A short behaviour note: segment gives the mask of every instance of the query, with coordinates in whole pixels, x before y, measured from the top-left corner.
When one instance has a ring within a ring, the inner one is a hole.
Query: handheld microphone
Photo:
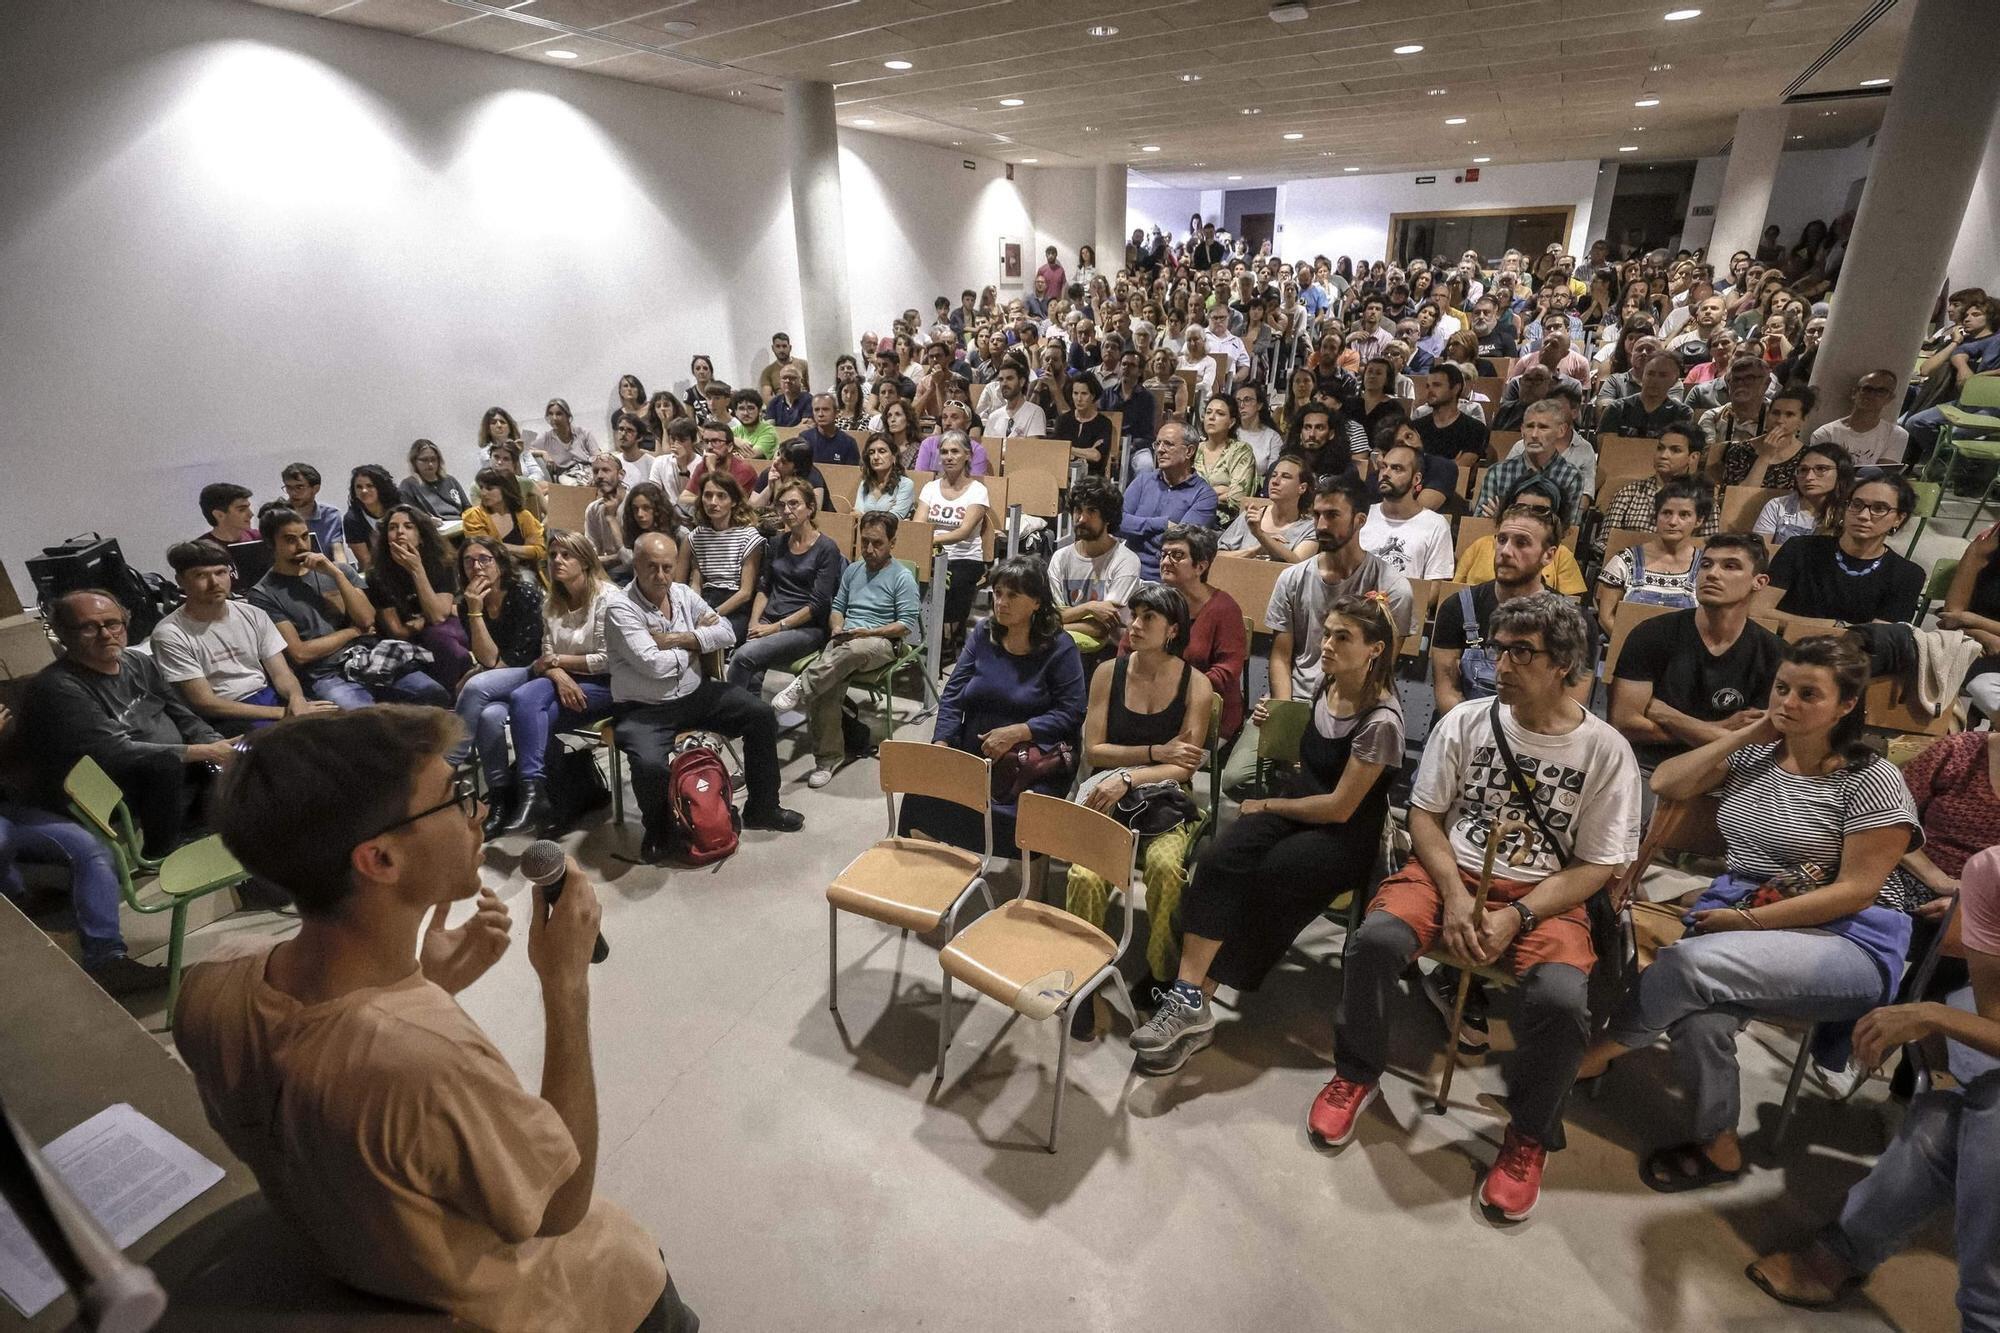
[[[568,874],[568,861],[562,847],[552,840],[540,839],[531,843],[522,855],[521,870],[531,883],[543,889],[546,901],[552,908],[559,899]],[[609,946],[600,930],[591,959],[592,964],[600,964],[608,958]]]

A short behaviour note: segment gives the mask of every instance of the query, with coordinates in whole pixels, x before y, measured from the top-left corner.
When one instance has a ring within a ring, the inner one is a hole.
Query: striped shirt
[[[1844,836],[1900,824],[1910,828],[1912,849],[1921,846],[1924,839],[1916,807],[1898,769],[1876,756],[1826,775],[1810,776],[1788,772],[1778,764],[1779,742],[1744,747],[1729,756],[1729,776],[1716,820],[1728,844],[1727,870],[1734,877],[1756,884],[1815,865],[1817,882],[1823,886],[1838,876]],[[1930,895],[1899,865],[1888,877],[1876,899],[1877,905],[1907,912]]]
[[[694,553],[704,592],[710,593],[719,588],[736,590],[742,587],[744,565],[750,554],[762,544],[763,538],[756,527],[748,525],[717,529],[704,524],[692,529]]]

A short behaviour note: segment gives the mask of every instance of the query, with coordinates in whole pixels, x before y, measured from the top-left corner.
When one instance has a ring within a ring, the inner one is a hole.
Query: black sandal
[[[1710,1159],[1701,1143],[1690,1142],[1657,1149],[1646,1158],[1640,1168],[1641,1181],[1649,1188],[1659,1193],[1674,1194],[1735,1181],[1745,1174],[1747,1166],[1731,1171],[1721,1168]]]

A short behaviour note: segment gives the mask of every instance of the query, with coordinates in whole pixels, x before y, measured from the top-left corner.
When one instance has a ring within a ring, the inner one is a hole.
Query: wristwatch
[[[1523,934],[1531,932],[1538,924],[1539,919],[1532,909],[1527,905],[1523,899],[1510,900],[1508,905],[1519,914],[1522,922],[1521,930]]]

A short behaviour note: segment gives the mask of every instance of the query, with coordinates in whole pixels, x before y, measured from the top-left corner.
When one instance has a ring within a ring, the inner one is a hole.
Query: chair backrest
[[[1492,377],[1476,377],[1467,381],[1465,394],[1476,401],[1481,394],[1488,403],[1497,405],[1504,390],[1505,381],[1497,376]]]
[[[1825,635],[1836,635],[1841,631],[1838,623],[1832,619],[1781,614],[1782,619],[1778,632],[1786,642],[1796,642],[1806,638]]]
[[[1455,549],[1461,554],[1480,540],[1492,536],[1496,525],[1496,520],[1468,515],[1459,519],[1455,540]]]
[[[1229,392],[1233,377],[1232,358],[1228,353],[1216,352],[1210,354],[1210,358],[1215,364],[1215,374],[1212,382],[1215,392]]]
[[[843,555],[850,560],[855,556],[857,537],[857,516],[854,512],[822,511],[817,515],[815,522],[822,533],[832,539]]]
[[[1411,629],[1402,639],[1398,648],[1399,655],[1406,658],[1416,657],[1420,652],[1424,633],[1435,603],[1437,589],[1443,581],[1409,577],[1408,581],[1412,592]]]
[[[1635,895],[1647,868],[1662,854],[1682,853],[1718,859],[1726,855],[1727,845],[1715,821],[1720,800],[1710,794],[1684,801],[1660,800],[1643,839],[1639,854],[1614,886],[1615,901],[1622,905]]]
[[[858,493],[862,469],[859,465],[849,464],[823,463],[817,466],[830,494],[837,499],[842,497],[852,502]]]
[[[1751,592],[1750,604],[1752,611],[1776,611],[1778,604],[1782,599],[1786,590],[1768,585]]]
[[[1488,456],[1490,460],[1497,462],[1505,458],[1522,437],[1522,431],[1516,430],[1494,430],[1489,432]]]
[[[1915,496],[1915,500],[1912,512],[1912,517],[1932,517],[1936,515],[1941,498],[1943,485],[1941,482],[1928,482],[1911,480],[1910,484]]]
[[[1657,441],[1649,438],[1607,434],[1599,436],[1596,447],[1600,475],[1607,473],[1643,475],[1651,472]]]
[[[919,515],[899,523],[893,547],[894,558],[910,561],[916,567],[918,582],[925,583],[931,579],[934,554],[933,541],[936,528]]]
[[[1607,531],[1605,539],[1605,558],[1607,562],[1626,549],[1642,545],[1655,535],[1652,531],[1641,529],[1613,528]]]
[[[1070,462],[1070,445],[1066,440],[1018,436],[1005,441],[1004,457],[1007,477],[1016,478],[1029,471],[1045,473],[1066,483]]]
[[[774,425],[775,437],[780,444],[799,436],[810,422],[802,422],[787,426]]]
[[[1090,870],[1120,893],[1129,890],[1137,853],[1137,832],[1079,803],[1031,791],[1024,794],[1019,802],[1016,825],[1016,842],[1023,855],[1022,895],[1029,893],[1031,880],[1025,866],[1031,854],[1053,857]]]
[[[1629,471],[1606,471],[1600,463],[1597,488],[1593,500],[1594,506],[1601,510],[1607,509],[1620,490],[1631,483],[1652,475],[1650,469],[1642,474]]]
[[[1210,565],[1209,584],[1229,593],[1258,631],[1268,633],[1275,631],[1265,620],[1272,592],[1279,577],[1289,566],[1266,560],[1219,556]]]
[[[545,502],[546,514],[545,524],[547,528],[582,533],[588,504],[598,496],[594,488],[563,485],[550,486]]]
[[[1632,630],[1642,623],[1654,617],[1678,609],[1670,606],[1621,600],[1616,607],[1609,647],[1605,658],[1604,675],[1607,680],[1612,677],[1623,647]]]
[[[1303,734],[1311,721],[1312,703],[1298,699],[1274,700],[1268,702],[1266,720],[1259,728],[1257,754],[1259,759],[1279,763],[1297,763]]]
[[[1199,378],[1197,372],[1191,369],[1181,368],[1175,372],[1182,381],[1185,387],[1183,402],[1189,405],[1190,412],[1199,406],[1195,401],[1199,393]],[[1166,420],[1164,410],[1160,420]]]
[[[1503,387],[1506,379],[1510,377],[1513,368],[1517,361],[1515,357],[1491,357],[1487,358],[1494,367],[1496,376],[1502,381]]]
[[[1724,489],[1718,517],[1720,531],[1748,533],[1767,502],[1788,493],[1785,489],[1744,486],[1732,486]]]
[[[941,745],[920,742],[888,740],[879,745],[878,780],[884,793],[891,796],[914,794],[950,802],[983,814],[990,808],[990,761],[982,756]]]
[[[1952,557],[1938,560],[1931,571],[1925,587],[1924,596],[1927,601],[1940,599],[1946,596],[1956,575],[1960,562],[1960,557]]]
[[[1867,728],[1922,735],[1944,735],[1951,729],[1953,710],[1948,704],[1936,717],[1927,716],[1916,706],[1915,693],[1898,677],[1880,677],[1871,681],[1863,696]]]
[[[1967,408],[2000,407],[2000,376],[1976,375],[1966,381],[1958,401],[1960,406]]]

